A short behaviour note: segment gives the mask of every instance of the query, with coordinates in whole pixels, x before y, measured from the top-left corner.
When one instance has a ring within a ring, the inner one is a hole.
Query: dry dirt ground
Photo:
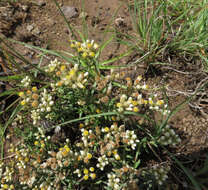
[[[32,0],[16,1],[16,3],[9,3],[4,0],[0,4],[0,31],[1,35],[20,41],[46,48],[51,49],[70,51],[68,40],[72,39],[72,35],[67,26],[63,18],[57,8],[53,0]],[[88,26],[89,39],[93,39],[99,43],[111,37],[108,33],[105,35],[103,34],[109,26],[113,26],[115,30],[127,33],[132,33],[131,19],[126,6],[124,2],[119,0],[85,0],[83,6],[80,0],[58,0],[60,7],[68,6],[73,7],[72,12],[68,13],[67,18],[71,25],[77,29],[82,30],[82,23],[84,18]],[[193,59],[189,60],[185,57],[180,59],[170,56],[169,61],[175,66],[171,67],[155,67],[156,72],[152,72],[147,68],[145,64],[140,64],[138,69],[130,72],[143,74],[146,78],[147,82],[157,86],[165,84],[168,88],[167,94],[172,108],[181,103],[197,89],[207,81],[207,75],[203,70],[203,65],[198,61]],[[171,125],[176,128],[183,140],[181,144],[174,150],[179,155],[186,155],[193,156],[199,154],[203,156],[203,152],[207,150],[208,146],[208,105],[207,88],[203,88],[194,100],[184,106],[170,121]],[[107,59],[126,51],[126,47],[121,45],[115,40],[106,49],[102,56],[103,59]],[[15,49],[32,61],[36,64],[38,52],[24,48],[18,45],[14,45]],[[139,58],[135,53],[135,56],[121,60],[118,64],[126,64]],[[0,61],[3,66],[4,61],[3,56]]]

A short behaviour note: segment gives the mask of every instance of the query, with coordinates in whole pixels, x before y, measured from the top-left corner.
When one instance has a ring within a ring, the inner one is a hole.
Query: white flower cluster
[[[140,142],[137,138],[137,136],[134,131],[126,130],[125,135],[123,137],[123,141],[126,142],[130,147],[131,145],[131,147],[134,151],[136,147],[136,143]]]
[[[132,101],[132,97],[129,97],[127,100],[127,97],[125,94],[121,95],[120,100],[120,101],[118,104],[117,102],[118,112],[122,112],[126,110],[131,111],[132,111],[134,106],[133,107]]]
[[[31,113],[31,117],[33,121],[33,125],[36,125],[39,120],[41,119],[39,111],[38,113],[37,110],[32,110]]]
[[[108,184],[107,182],[108,187],[112,188],[114,190],[118,190],[122,188],[119,186],[120,180],[115,174],[109,174],[107,175],[108,179]]]
[[[142,80],[142,77],[143,76],[139,75],[134,82],[134,85],[135,89],[140,90],[147,90],[148,89],[148,85],[145,83],[141,85],[141,84],[138,83]]]
[[[181,141],[180,137],[177,135],[173,129],[171,129],[169,125],[166,125],[162,130],[162,135],[159,139],[158,142],[163,145],[166,145],[164,146],[168,145],[177,146],[175,145],[181,142]]]
[[[87,82],[87,78],[89,74],[88,72],[82,72],[79,70],[79,66],[80,65],[76,64],[72,67],[69,65],[65,63],[60,64],[62,63],[56,62],[57,63],[52,62],[48,67],[49,68],[45,70],[51,72],[53,72],[59,79],[57,82],[53,83],[51,83],[51,86],[54,92],[57,89],[55,88],[62,86],[62,85],[69,86],[75,89],[76,88],[81,88],[81,89],[85,88],[85,83]]]
[[[48,93],[46,89],[44,89],[44,90],[41,94],[41,103],[39,104],[39,108],[41,112],[50,112],[51,110],[51,106],[53,106],[54,102],[52,99],[52,96]]]
[[[31,78],[30,80],[29,76],[27,76],[21,80],[21,85],[22,83],[24,87],[26,87],[30,86],[31,82]]]
[[[16,125],[20,126],[23,122],[23,118],[22,115],[18,114],[17,114],[15,119],[13,120],[12,125],[14,127],[18,126]],[[19,124],[20,125],[18,125],[18,124]]]
[[[26,159],[29,159],[29,149],[25,148],[24,148],[20,149],[21,150],[16,149],[16,154],[15,158],[18,160],[19,160],[16,164],[19,169],[25,169],[26,167],[26,163],[28,160]]]
[[[80,88],[82,89],[86,87],[84,85],[87,81],[88,72],[82,73],[84,72],[77,72],[79,71],[79,67],[78,64],[75,64],[73,68],[72,67],[68,73],[64,73],[60,78],[62,79],[60,81],[56,83],[56,86],[60,86],[60,83],[65,85],[69,85],[73,88],[75,89],[76,88]]]
[[[103,155],[103,156],[98,158],[99,164],[98,162],[96,166],[99,168],[99,169],[103,171],[105,166],[108,165],[109,162],[107,157],[105,156],[107,155]]]
[[[57,71],[57,69],[61,64],[61,62],[60,62],[56,59],[50,62],[50,63],[45,70],[45,72],[49,72],[49,73]]]
[[[158,184],[161,185],[167,180],[168,176],[169,175],[167,175],[170,170],[170,167],[159,166],[157,165],[158,166],[153,166],[153,169],[152,167],[151,171],[155,178]]]
[[[89,131],[85,129],[81,129],[82,134],[82,138],[81,139],[85,147],[87,147],[91,145],[88,141],[90,141],[90,135],[94,135],[93,134],[92,130],[89,130]]]
[[[149,109],[159,111],[164,115],[166,115],[170,113],[170,110],[168,110],[168,105],[166,104],[164,104],[164,100],[158,100],[157,97],[159,95],[155,94],[154,95],[154,96],[149,98],[148,101],[149,105]]]
[[[41,99],[40,103],[37,108],[37,109],[32,110],[31,113],[31,118],[33,119],[33,123],[35,126],[40,119],[40,113],[43,112],[50,112],[51,110],[52,105],[53,107],[54,101],[52,100],[52,96],[48,93],[46,89],[44,89],[44,90],[41,94]]]
[[[78,53],[80,53],[83,58],[91,58],[95,57],[95,53],[99,46],[97,46],[99,45],[95,43],[94,40],[86,40],[86,41],[82,43],[78,42],[72,42],[70,46],[72,46],[70,47],[76,49]]]
[[[4,173],[2,174],[2,178],[1,179],[6,181],[4,182],[11,182],[12,181],[12,177],[14,173],[14,169],[6,166]]]

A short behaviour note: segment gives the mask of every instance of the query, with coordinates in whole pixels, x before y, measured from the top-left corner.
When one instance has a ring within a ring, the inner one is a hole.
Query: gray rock
[[[78,17],[79,15],[77,8],[69,6],[64,6],[62,7],[61,8],[61,9],[65,16],[68,21],[69,19]]]

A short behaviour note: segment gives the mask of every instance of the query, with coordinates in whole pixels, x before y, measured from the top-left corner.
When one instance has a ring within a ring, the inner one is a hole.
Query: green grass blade
[[[23,45],[28,48],[32,48],[43,52],[46,54],[49,54],[54,55],[63,59],[66,61],[68,61],[70,63],[74,63],[74,60],[66,56],[65,56],[59,52],[57,51],[49,50],[35,46],[29,44],[23,43],[25,42],[21,42],[11,39],[9,39],[9,41]]]

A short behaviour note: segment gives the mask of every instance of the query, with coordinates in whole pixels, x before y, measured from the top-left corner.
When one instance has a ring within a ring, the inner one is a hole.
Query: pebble
[[[78,17],[79,15],[77,8],[69,6],[64,6],[62,7],[61,8],[61,9],[65,16],[68,21],[69,19]]]

